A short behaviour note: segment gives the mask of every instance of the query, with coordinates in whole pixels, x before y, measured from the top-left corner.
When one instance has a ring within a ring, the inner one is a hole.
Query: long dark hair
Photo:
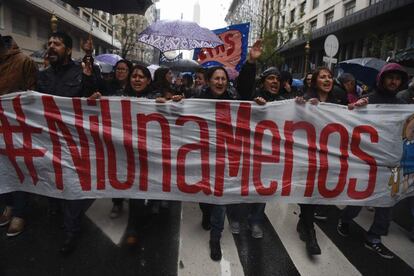
[[[150,80],[150,82],[143,92],[152,90],[152,77],[150,72],[148,68],[144,66],[137,64],[132,67],[129,75],[127,87],[128,95],[133,96],[136,94],[131,85],[131,79],[132,75],[135,70],[139,70],[143,73],[146,78]]]
[[[154,72],[154,85],[156,89],[158,89],[169,88],[171,85],[171,83],[167,81],[166,76],[167,74],[170,70],[170,68],[164,66],[159,68]]]
[[[333,79],[333,74],[331,70],[327,67],[319,67],[312,73],[311,86],[312,90],[314,90],[314,92],[317,92],[317,79],[321,71],[327,71],[332,77]]]

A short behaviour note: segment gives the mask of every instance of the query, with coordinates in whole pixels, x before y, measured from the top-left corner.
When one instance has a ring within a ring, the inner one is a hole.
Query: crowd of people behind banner
[[[153,99],[160,104],[170,100],[183,102],[187,98],[193,98],[223,100],[253,100],[259,105],[264,105],[268,102],[294,99],[298,104],[326,102],[347,106],[351,109],[370,104],[407,104],[414,103],[414,80],[409,81],[407,74],[400,65],[393,63],[386,64],[379,73],[377,79],[377,87],[370,91],[366,91],[357,86],[355,77],[345,72],[335,80],[329,68],[321,67],[306,75],[301,90],[292,86],[292,75],[288,72],[281,72],[275,67],[266,68],[257,78],[256,62],[262,53],[261,41],[257,41],[250,49],[247,61],[243,66],[237,79],[231,83],[227,72],[223,67],[215,67],[197,70],[194,75],[179,76],[174,83],[174,74],[169,68],[161,67],[155,71],[154,75],[144,66],[122,59],[114,65],[112,74],[103,79],[97,66],[93,64],[92,51],[92,42],[88,39],[83,48],[86,54],[82,62],[72,61],[72,38],[63,32],[55,32],[49,37],[47,52],[48,67],[38,72],[34,62],[23,54],[10,36],[2,36],[0,42],[0,96],[17,91],[32,90],[52,95],[67,97],[88,97],[92,99],[98,99],[102,97],[121,96]],[[220,243],[221,235],[224,228],[225,214],[234,213],[230,226],[232,234],[240,234],[241,218],[247,217],[252,238],[259,239],[263,238],[263,224],[265,216],[265,203],[248,203],[248,214],[240,212],[240,205],[219,205],[199,203],[202,214],[201,227],[210,233],[210,258],[218,262],[222,257]],[[94,199],[71,200],[49,199],[49,215],[63,215],[65,237],[59,252],[66,256],[74,251],[81,228],[81,218]],[[7,236],[12,237],[17,236],[24,230],[29,196],[23,192],[14,192],[2,195],[5,201],[5,207],[0,218],[0,226],[7,226]],[[167,201],[128,199],[129,215],[125,242],[127,246],[133,247],[139,244],[139,233],[142,226],[142,214],[148,212],[155,216],[161,209],[169,206]],[[314,228],[314,219],[326,219],[323,206],[300,204],[300,213],[297,229],[300,239],[305,242],[307,252],[311,255],[321,255]],[[375,208],[374,220],[366,236],[365,247],[390,260],[394,255],[381,242],[381,236],[386,235],[390,224],[392,207]],[[351,235],[351,223],[361,210],[361,206],[346,206],[338,219],[337,230],[340,235],[346,237]],[[113,199],[113,205],[109,215],[113,220],[122,215],[124,199]],[[410,198],[410,211],[414,221],[414,198]],[[414,228],[409,238],[414,242]],[[408,135],[414,136],[413,130]]]

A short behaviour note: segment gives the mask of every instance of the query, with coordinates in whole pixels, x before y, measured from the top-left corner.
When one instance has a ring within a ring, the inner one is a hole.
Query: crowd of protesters
[[[414,80],[408,85],[408,76],[402,67],[394,63],[386,64],[378,75],[376,88],[369,93],[357,85],[356,77],[346,72],[335,80],[330,69],[325,67],[318,68],[305,76],[302,89],[298,89],[292,85],[292,75],[288,72],[281,72],[275,67],[270,67],[262,71],[257,79],[257,61],[263,52],[261,42],[257,41],[251,48],[247,59],[233,85],[229,85],[230,80],[226,69],[222,67],[202,68],[197,70],[194,75],[186,74],[177,76],[175,83],[173,73],[168,67],[161,67],[155,71],[154,80],[149,70],[145,66],[133,64],[124,58],[116,63],[111,74],[102,78],[98,67],[93,64],[92,43],[89,39],[83,47],[86,54],[81,63],[72,60],[72,38],[63,32],[56,32],[49,37],[47,45],[47,59],[48,67],[41,71],[37,70],[34,62],[22,53],[11,37],[3,36],[0,40],[0,95],[18,91],[33,90],[47,94],[65,97],[87,97],[94,100],[103,97],[120,96],[153,99],[160,104],[170,100],[183,102],[187,98],[254,101],[257,105],[265,105],[269,102],[295,99],[297,104],[316,104],[323,102],[346,105],[351,109],[370,104],[414,104]],[[221,260],[222,256],[220,241],[226,214],[232,213],[233,218],[230,224],[231,232],[236,235],[240,233],[241,218],[247,217],[252,238],[262,239],[266,203],[247,203],[248,213],[241,212],[240,204],[222,205],[200,203],[201,215],[201,227],[210,233],[210,256],[213,261]],[[49,199],[49,206],[51,215],[63,214],[65,236],[59,252],[66,256],[75,250],[81,229],[81,218],[92,203],[94,199],[70,200]],[[0,218],[0,226],[8,227],[6,234],[10,237],[19,235],[24,229],[27,210],[28,195],[23,192],[13,192],[4,195],[5,207]],[[139,244],[139,235],[143,217],[147,215],[156,215],[161,207],[168,208],[168,202],[155,200],[129,199],[128,203],[129,213],[125,243],[131,247]],[[307,252],[311,255],[318,255],[322,253],[318,243],[314,227],[314,218],[327,218],[323,214],[324,207],[310,204],[299,204],[300,212],[297,230],[300,239],[305,242]],[[373,222],[366,235],[365,246],[384,258],[393,258],[394,254],[381,244],[381,237],[387,234],[391,219],[392,207],[376,208]],[[338,235],[348,237],[351,232],[350,223],[358,214],[362,207],[358,206],[347,206],[342,211],[337,224]],[[124,198],[114,198],[112,210],[108,210],[110,218],[115,219],[123,213]],[[414,198],[409,198],[411,211],[414,221]],[[414,228],[410,237],[414,243]]]

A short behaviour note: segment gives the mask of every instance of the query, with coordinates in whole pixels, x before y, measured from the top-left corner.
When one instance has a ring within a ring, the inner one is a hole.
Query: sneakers
[[[251,231],[251,236],[256,239],[259,239],[263,238],[263,232],[262,227],[258,224],[253,224],[249,227]]]
[[[213,261],[220,261],[222,257],[221,247],[220,244],[220,240],[216,241],[214,240],[210,240],[209,244],[210,246],[210,256]]]
[[[337,231],[340,235],[344,237],[348,237],[350,235],[349,224],[350,223],[346,223],[341,220],[339,220],[337,226]]]
[[[113,205],[113,206],[110,213],[110,218],[113,219],[117,218],[121,216],[123,212],[123,206],[122,204],[120,205]]]
[[[23,232],[25,223],[24,219],[17,217],[13,217],[10,222],[10,224],[6,234],[9,237],[13,237],[18,235]]]
[[[230,224],[230,229],[232,234],[240,234],[240,223],[237,221],[231,221]]]
[[[392,259],[394,258],[394,254],[389,250],[381,243],[373,243],[366,241],[365,243],[365,247],[375,252],[382,257],[386,259]]]
[[[0,226],[5,226],[9,224],[11,220],[12,214],[12,208],[8,206],[6,206],[1,216],[0,217]]]
[[[328,218],[326,213],[320,209],[319,210],[317,209],[314,214],[314,218],[318,220],[324,221],[328,220],[326,219]]]

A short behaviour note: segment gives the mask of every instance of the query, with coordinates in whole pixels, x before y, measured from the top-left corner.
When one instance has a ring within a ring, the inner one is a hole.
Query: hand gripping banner
[[[43,195],[69,199],[114,197],[180,200],[223,204],[241,202],[262,202],[280,200],[284,202],[355,205],[390,206],[405,197],[414,195],[414,108],[410,105],[372,105],[350,111],[345,107],[331,104],[298,105],[293,100],[269,103],[262,107],[253,102],[198,100],[184,100],[180,102],[156,103],[152,100],[114,97],[97,100],[55,97],[34,92],[24,92],[0,96],[0,194],[20,190]]]

